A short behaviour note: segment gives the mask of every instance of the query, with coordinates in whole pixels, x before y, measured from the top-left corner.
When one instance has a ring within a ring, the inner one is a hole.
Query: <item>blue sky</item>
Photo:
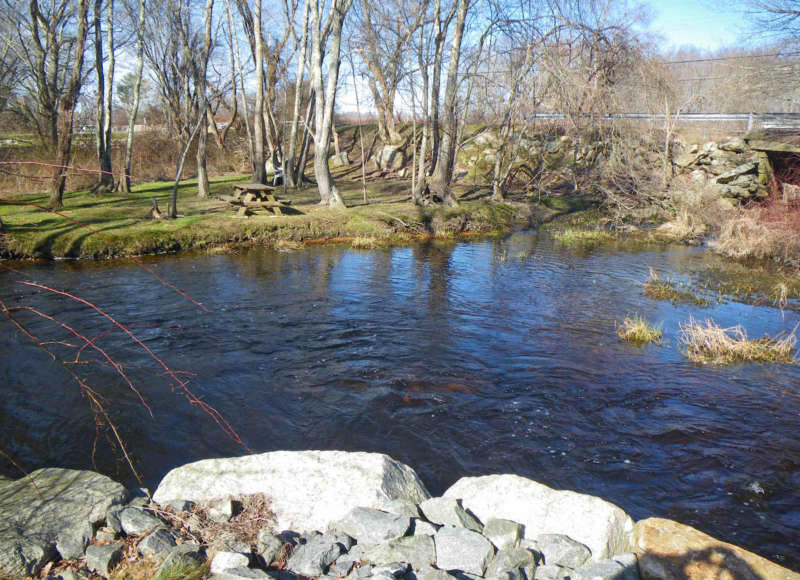
[[[747,36],[749,20],[733,2],[693,0],[644,0],[644,4],[651,8],[652,18],[649,29],[663,37],[665,53],[674,48],[691,45],[707,50],[715,50],[740,43]]]

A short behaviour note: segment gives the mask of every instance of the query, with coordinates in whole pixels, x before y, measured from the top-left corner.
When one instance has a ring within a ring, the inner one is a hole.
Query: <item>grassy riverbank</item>
[[[245,243],[268,245],[329,242],[348,242],[360,247],[399,243],[426,237],[456,237],[473,234],[503,233],[528,223],[536,212],[545,217],[559,212],[543,206],[533,210],[525,203],[491,203],[487,197],[465,190],[460,192],[460,205],[455,208],[420,208],[408,201],[410,183],[400,180],[367,182],[366,201],[359,181],[339,181],[338,186],[348,208],[343,210],[321,209],[316,188],[312,185],[298,191],[278,192],[280,198],[291,200],[293,215],[274,216],[261,213],[245,218],[237,218],[233,209],[217,196],[231,193],[236,183],[248,180],[244,176],[211,179],[211,199],[196,198],[196,181],[183,181],[179,190],[178,219],[149,220],[152,197],[157,200],[162,211],[166,211],[173,185],[164,181],[137,186],[132,194],[94,194],[84,191],[66,194],[61,216],[24,203],[45,204],[45,195],[18,195],[13,199],[21,205],[0,203],[0,216],[4,226],[0,240],[0,256],[7,258],[103,258],[182,251]]]

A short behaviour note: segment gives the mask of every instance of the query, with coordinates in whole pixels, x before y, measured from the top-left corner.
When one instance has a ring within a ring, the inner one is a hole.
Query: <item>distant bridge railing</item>
[[[673,121],[689,123],[694,122],[731,122],[746,123],[748,131],[757,125],[763,128],[777,128],[800,129],[800,113],[685,113],[678,115],[671,115],[643,113],[618,113],[604,116],[600,118],[607,121],[620,119],[631,120],[656,121],[666,122],[668,118]],[[534,113],[527,118],[547,120],[566,120],[569,116],[562,113]]]

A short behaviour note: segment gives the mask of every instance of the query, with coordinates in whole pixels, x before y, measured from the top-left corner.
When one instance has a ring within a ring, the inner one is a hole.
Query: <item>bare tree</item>
[[[330,147],[336,92],[338,82],[342,33],[345,17],[352,4],[352,0],[331,0],[328,22],[325,27],[328,34],[323,34],[321,22],[321,9],[319,0],[311,0],[310,20],[311,28],[311,64],[312,82],[315,93],[314,152],[314,168],[322,205],[330,207],[344,207],[344,203],[333,182],[328,162]],[[328,62],[327,84],[323,89],[323,51],[325,51]]]
[[[431,187],[440,198],[444,204],[452,206],[457,205],[457,201],[450,187],[453,175],[457,142],[458,126],[458,118],[456,114],[456,105],[458,82],[458,71],[461,52],[461,46],[469,0],[459,0],[454,32],[452,38],[444,100],[444,114],[442,126],[442,137],[435,170],[431,180]]]
[[[303,167],[299,167],[296,162],[298,133],[303,90],[303,81],[306,63],[308,42],[309,24],[310,0],[305,1],[301,40],[298,45],[299,53],[297,59],[297,71],[295,81],[292,116],[286,154],[283,161],[283,172],[285,183],[290,187],[294,188],[301,184]],[[308,132],[304,124],[304,135]]]
[[[136,70],[132,90],[132,102],[129,117],[126,141],[126,147],[123,174],[118,185],[123,192],[131,192],[131,173],[134,133],[140,102],[140,96],[142,81],[142,77],[144,62],[143,31],[145,19],[145,14],[146,0],[138,0],[138,14],[136,18]]]
[[[418,3],[395,0],[384,3],[376,3],[369,0],[360,0],[361,14],[363,25],[359,27],[360,33],[357,49],[368,70],[368,83],[377,112],[379,138],[385,143],[397,143],[402,140],[396,125],[394,108],[399,85],[406,72],[404,55],[411,39],[422,23],[426,12]]]
[[[36,128],[39,136],[53,156],[54,171],[48,204],[52,209],[62,206],[72,142],[73,124],[75,109],[84,80],[83,70],[84,54],[88,31],[88,14],[89,0],[54,0],[45,5],[36,0],[20,3],[10,0],[4,0],[3,16],[8,27],[14,30],[14,38],[11,47],[25,68],[22,90],[26,93],[23,111]]]
[[[95,65],[95,74],[97,82],[97,89],[95,110],[96,120],[96,151],[100,169],[99,180],[92,190],[106,192],[113,190],[114,186],[114,179],[112,171],[111,146],[111,124],[115,58],[114,35],[114,0],[105,0],[107,13],[106,22],[105,57],[103,43],[102,10],[103,0],[95,0],[93,25],[94,31]],[[106,55],[108,64],[105,71]]]

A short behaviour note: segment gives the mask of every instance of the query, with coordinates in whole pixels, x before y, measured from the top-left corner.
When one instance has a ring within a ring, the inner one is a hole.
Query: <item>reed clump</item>
[[[774,337],[766,336],[754,339],[748,337],[745,330],[739,325],[728,328],[722,328],[709,318],[701,323],[691,317],[688,322],[680,326],[681,335],[680,340],[688,357],[695,362],[714,364],[728,364],[740,362],[777,362],[792,363],[796,361],[794,353],[796,344],[795,330],[783,337]]]
[[[617,334],[621,341],[632,342],[637,344],[656,343],[660,344],[662,337],[662,330],[661,326],[652,325],[637,314],[633,316],[626,316],[624,320],[617,325]]]
[[[674,281],[669,278],[663,278],[650,267],[649,277],[644,284],[644,294],[649,297],[659,300],[668,300],[672,302],[685,302],[692,303],[698,306],[707,306],[711,303],[706,299],[686,290],[681,289]]]

